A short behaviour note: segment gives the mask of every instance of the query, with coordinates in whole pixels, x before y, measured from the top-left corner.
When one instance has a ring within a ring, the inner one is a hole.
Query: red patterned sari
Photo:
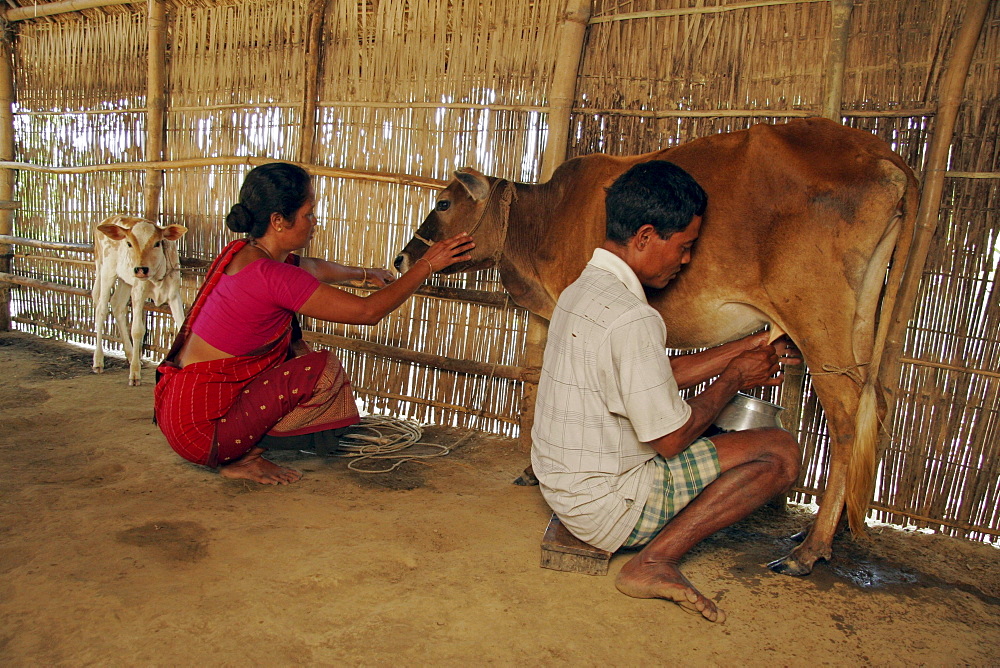
[[[312,352],[298,357],[291,357],[290,347],[293,337],[293,314],[289,314],[288,324],[272,341],[245,355],[189,364],[182,368],[175,361],[191,332],[192,324],[229,263],[247,241],[238,240],[228,244],[209,269],[204,282],[169,352],[158,368],[154,400],[156,421],[171,447],[181,456],[194,463],[216,467],[242,456],[257,444],[263,435],[292,436],[345,427],[358,422],[359,417],[349,380],[339,360],[329,351]]]

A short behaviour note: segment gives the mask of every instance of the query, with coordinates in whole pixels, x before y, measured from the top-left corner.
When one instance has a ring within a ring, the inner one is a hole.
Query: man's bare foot
[[[241,458],[221,467],[218,472],[221,476],[232,479],[245,479],[264,484],[289,484],[297,481],[302,477],[302,473],[294,469],[280,466],[262,457],[265,450],[261,448],[253,448]]]
[[[725,622],[726,614],[716,607],[715,603],[699,593],[673,563],[659,562],[644,559],[641,553],[627,563],[618,574],[615,584],[618,590],[627,595],[638,598],[660,598],[673,601],[686,610],[703,616],[711,622]]]

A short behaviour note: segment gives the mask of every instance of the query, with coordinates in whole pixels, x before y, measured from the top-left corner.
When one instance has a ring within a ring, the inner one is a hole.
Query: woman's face
[[[314,196],[311,188],[306,201],[297,211],[296,210],[290,225],[285,231],[286,236],[297,244],[294,248],[302,248],[306,246],[312,238],[314,234],[316,224],[316,220],[314,212],[315,204]]]

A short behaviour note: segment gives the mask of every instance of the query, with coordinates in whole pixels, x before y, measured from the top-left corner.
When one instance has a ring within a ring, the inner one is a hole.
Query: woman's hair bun
[[[241,234],[249,234],[253,226],[253,218],[251,213],[247,207],[243,204],[239,202],[233,205],[225,220],[227,227],[234,232]]]

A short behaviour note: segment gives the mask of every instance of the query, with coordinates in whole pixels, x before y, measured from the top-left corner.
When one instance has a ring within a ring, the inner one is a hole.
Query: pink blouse
[[[281,263],[262,257],[248,265],[234,275],[222,275],[218,284],[208,297],[201,312],[192,325],[192,330],[213,347],[233,355],[244,355],[271,341],[286,324],[289,314],[298,310],[318,288],[320,281],[304,270],[291,264]]]

